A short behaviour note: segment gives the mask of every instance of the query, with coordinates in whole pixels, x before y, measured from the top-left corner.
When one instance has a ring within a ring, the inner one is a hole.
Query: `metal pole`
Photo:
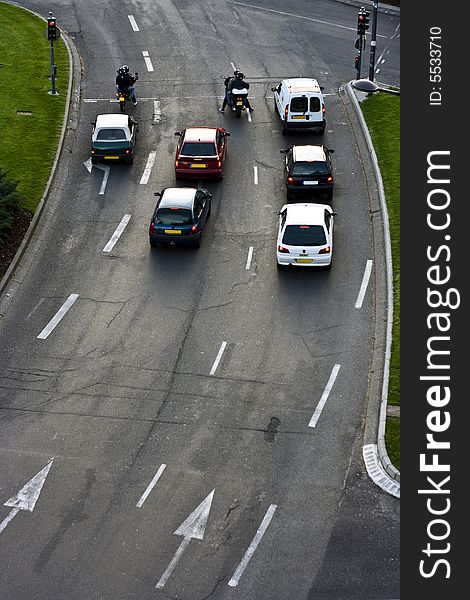
[[[373,19],[372,24],[370,57],[369,72],[369,80],[374,81],[375,60],[376,40],[377,21],[378,7],[378,1],[374,0],[373,5]]]
[[[56,91],[55,72],[54,51],[53,40],[51,40],[50,43],[50,60],[51,76],[52,88],[51,93],[52,95],[56,95]]]

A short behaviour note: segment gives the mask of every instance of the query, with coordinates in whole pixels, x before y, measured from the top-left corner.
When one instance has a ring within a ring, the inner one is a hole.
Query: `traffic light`
[[[370,17],[370,12],[366,11],[362,8],[361,9],[358,13],[357,22],[357,31],[358,35],[365,35],[365,34],[369,27]]]
[[[52,41],[57,40],[57,28],[56,21],[55,17],[51,16],[47,19],[47,34],[48,40]]]

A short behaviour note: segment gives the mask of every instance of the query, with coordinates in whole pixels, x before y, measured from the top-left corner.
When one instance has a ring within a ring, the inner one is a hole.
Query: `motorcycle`
[[[232,110],[235,114],[236,118],[240,118],[242,111],[245,110],[245,105],[246,99],[248,95],[248,89],[244,88],[238,89],[232,89],[228,96],[228,104]]]
[[[120,107],[121,112],[125,112],[125,107],[126,101],[129,101],[130,99],[128,91],[123,91],[119,90],[116,86],[116,96],[118,100]],[[138,79],[138,73],[136,72],[134,76],[134,80],[137,81]]]

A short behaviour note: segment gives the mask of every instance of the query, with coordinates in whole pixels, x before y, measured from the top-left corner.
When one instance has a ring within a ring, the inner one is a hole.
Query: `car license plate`
[[[182,233],[181,230],[170,230],[166,229],[165,231],[164,229],[165,234],[180,234]]]
[[[119,156],[104,156],[104,159],[109,159],[109,160],[113,159],[118,160],[119,158]]]
[[[309,258],[299,258],[295,260],[297,261],[295,262],[300,263],[313,263],[314,261],[313,259]]]
[[[191,165],[190,163],[190,168],[206,168],[207,166],[207,164],[203,163],[192,163]]]
[[[318,181],[304,181],[303,184],[306,185],[318,185]]]
[[[292,115],[292,118],[295,119],[305,119],[305,116],[303,115]]]
[[[236,106],[243,106],[243,102],[241,101],[237,101],[236,104]]]

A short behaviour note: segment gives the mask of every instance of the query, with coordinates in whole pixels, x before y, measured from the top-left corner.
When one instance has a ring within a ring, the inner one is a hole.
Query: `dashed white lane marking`
[[[160,122],[161,118],[161,112],[160,101],[158,100],[154,100],[154,101],[153,122],[156,123]]]
[[[104,195],[105,193],[107,183],[109,176],[110,170],[110,166],[96,165],[97,166],[104,171],[104,173],[101,185],[99,192],[99,195]]]
[[[253,167],[254,175],[254,185],[258,185],[258,167],[256,166]]]
[[[128,214],[125,214],[120,223],[116,229],[114,233],[106,245],[103,249],[103,252],[110,252],[122,234],[130,219],[132,215]]]
[[[400,498],[400,483],[389,477],[381,465],[378,458],[378,449],[375,444],[363,445],[363,458],[369,475],[376,485],[380,487],[385,491],[398,498]]]
[[[222,357],[224,351],[227,344],[225,341],[223,341],[220,348],[216,358],[214,362],[210,371],[210,375],[214,375],[215,372],[217,368]]]
[[[37,337],[39,339],[46,339],[49,335],[62,319],[70,308],[72,306],[79,296],[79,294],[70,294],[68,298],[53,318],[49,322],[46,326],[40,333]]]
[[[238,566],[228,584],[229,586],[233,587],[237,586],[240,578],[257,547],[263,536],[272,518],[277,507],[277,505],[271,504],[266,513],[260,526],[244,556]]]
[[[136,505],[139,509],[141,507],[150,493],[160,477],[166,467],[166,464],[162,464],[159,468],[157,472],[150,483],[142,496]]]
[[[252,119],[250,111],[247,111],[247,119],[251,124],[252,120]]]
[[[233,71],[237,70],[236,69],[235,64],[232,62],[230,63]]]
[[[296,18],[330,26],[353,31],[356,31],[356,28],[346,26],[331,22],[319,20],[314,18],[301,15],[272,9],[260,6],[245,3],[233,0],[227,0],[228,3],[262,11],[269,12],[285,16]],[[377,34],[377,38],[378,37],[386,38],[388,36]]]
[[[128,15],[128,19],[129,19],[131,25],[134,32],[138,32],[139,30],[135,19],[133,15]]]
[[[148,158],[147,163],[140,181],[140,184],[144,185],[148,183],[149,177],[155,161],[156,157],[156,151],[154,151],[149,154]]]
[[[316,425],[328,398],[335,381],[340,368],[340,364],[335,364],[330,375],[330,377],[326,386],[319,402],[309,423],[308,427],[315,427]]]
[[[249,248],[247,260],[245,269],[248,270],[250,269],[253,253],[253,246],[250,246]]]
[[[149,52],[147,51],[142,51],[142,54],[148,70],[149,72],[153,72],[154,70],[151,60],[149,56]]]
[[[361,308],[363,303],[364,298],[367,288],[372,269],[373,264],[373,260],[367,260],[365,269],[360,289],[355,305],[355,308]]]

